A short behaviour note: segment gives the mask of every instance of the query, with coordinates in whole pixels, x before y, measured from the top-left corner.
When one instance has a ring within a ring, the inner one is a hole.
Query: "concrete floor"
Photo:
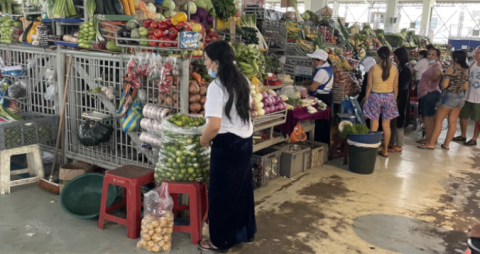
[[[419,150],[414,142],[420,136],[419,132],[410,131],[406,138],[406,146],[402,154],[391,154],[388,159],[378,157],[375,172],[370,175],[359,175],[349,172],[340,159],[331,161],[322,168],[297,175],[294,180],[284,178],[275,180],[256,191],[257,219],[258,232],[255,242],[236,247],[230,253],[266,254],[271,253],[403,253],[407,254],[424,253],[464,253],[466,237],[465,232],[480,215],[478,192],[480,188],[480,150],[453,143],[449,152],[439,148],[433,151]],[[61,209],[58,196],[44,192],[35,185],[14,187],[11,194],[0,196],[0,253],[148,253],[135,247],[136,241],[126,238],[126,227],[110,224],[103,230],[97,229],[97,220],[81,220],[70,217]],[[172,254],[191,253],[200,253],[195,245],[191,245],[188,234],[174,233]]]

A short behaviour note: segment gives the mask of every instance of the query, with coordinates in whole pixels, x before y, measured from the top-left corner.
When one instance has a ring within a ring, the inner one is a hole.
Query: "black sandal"
[[[469,141],[464,143],[464,145],[469,146],[476,146],[477,145],[477,141],[476,141],[472,139],[470,140]]]
[[[442,149],[449,151],[451,149],[449,148],[445,147],[443,143],[441,146]]]
[[[200,250],[211,251],[211,252],[220,253],[227,253],[228,251],[229,250],[218,249],[214,247],[210,240],[203,239],[199,241],[198,245]],[[208,247],[204,247],[201,245],[203,240],[204,241],[208,244]]]
[[[455,138],[454,136],[453,141],[460,142],[466,142],[467,138],[466,140],[466,137],[458,136],[456,137]]]

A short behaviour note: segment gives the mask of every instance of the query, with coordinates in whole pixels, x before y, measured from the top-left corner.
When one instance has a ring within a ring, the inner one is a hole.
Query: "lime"
[[[203,170],[199,168],[200,169],[196,169],[196,173],[199,174],[200,174],[204,171]]]
[[[195,171],[195,169],[191,167],[189,168],[188,169],[188,173],[193,174]]]
[[[169,172],[168,171],[165,175],[168,177],[172,176],[173,175]]]
[[[173,167],[172,166],[172,163],[166,163],[165,166],[169,168]]]
[[[192,151],[189,155],[192,157],[196,157],[197,156],[197,152],[196,151]]]
[[[168,163],[173,163],[175,161],[171,158],[168,158],[167,162],[168,160]]]
[[[183,180],[185,178],[184,174],[179,174],[178,176],[178,180]]]
[[[172,176],[169,178],[173,181],[175,181],[176,178],[173,176]]]
[[[182,158],[178,157],[176,159],[177,164],[178,163],[182,163]]]
[[[159,174],[155,173],[154,176],[155,179],[158,179],[159,178]]]
[[[200,166],[200,164],[198,163],[194,163],[193,166],[195,168],[199,168]]]
[[[194,181],[195,180],[194,177],[190,177],[189,176],[188,181]]]
[[[181,156],[183,155],[182,151],[177,150],[176,153],[176,155],[180,157]]]
[[[183,174],[187,173],[188,170],[186,169],[182,169],[179,171]]]
[[[181,168],[186,168],[186,164],[184,163],[180,163],[179,166]]]
[[[177,169],[175,168],[179,168],[179,167],[178,163],[174,162],[172,164],[172,168]]]

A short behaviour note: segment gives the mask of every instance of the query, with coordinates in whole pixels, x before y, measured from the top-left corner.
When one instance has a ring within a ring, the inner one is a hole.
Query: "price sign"
[[[185,31],[180,33],[180,48],[185,49],[195,49],[199,48],[200,44],[200,33],[191,31]]]
[[[295,66],[294,73],[295,76],[311,77],[313,72],[312,68],[311,67],[299,66]]]

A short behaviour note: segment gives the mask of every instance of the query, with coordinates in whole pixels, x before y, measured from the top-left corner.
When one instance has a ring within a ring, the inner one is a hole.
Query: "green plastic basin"
[[[102,190],[104,176],[99,173],[86,173],[88,174],[81,175],[69,181],[62,190],[60,197],[61,206],[65,212],[74,217],[82,219],[91,219],[96,217],[99,215],[100,209]],[[115,186],[109,184],[107,199],[107,207],[113,205],[117,192]]]

